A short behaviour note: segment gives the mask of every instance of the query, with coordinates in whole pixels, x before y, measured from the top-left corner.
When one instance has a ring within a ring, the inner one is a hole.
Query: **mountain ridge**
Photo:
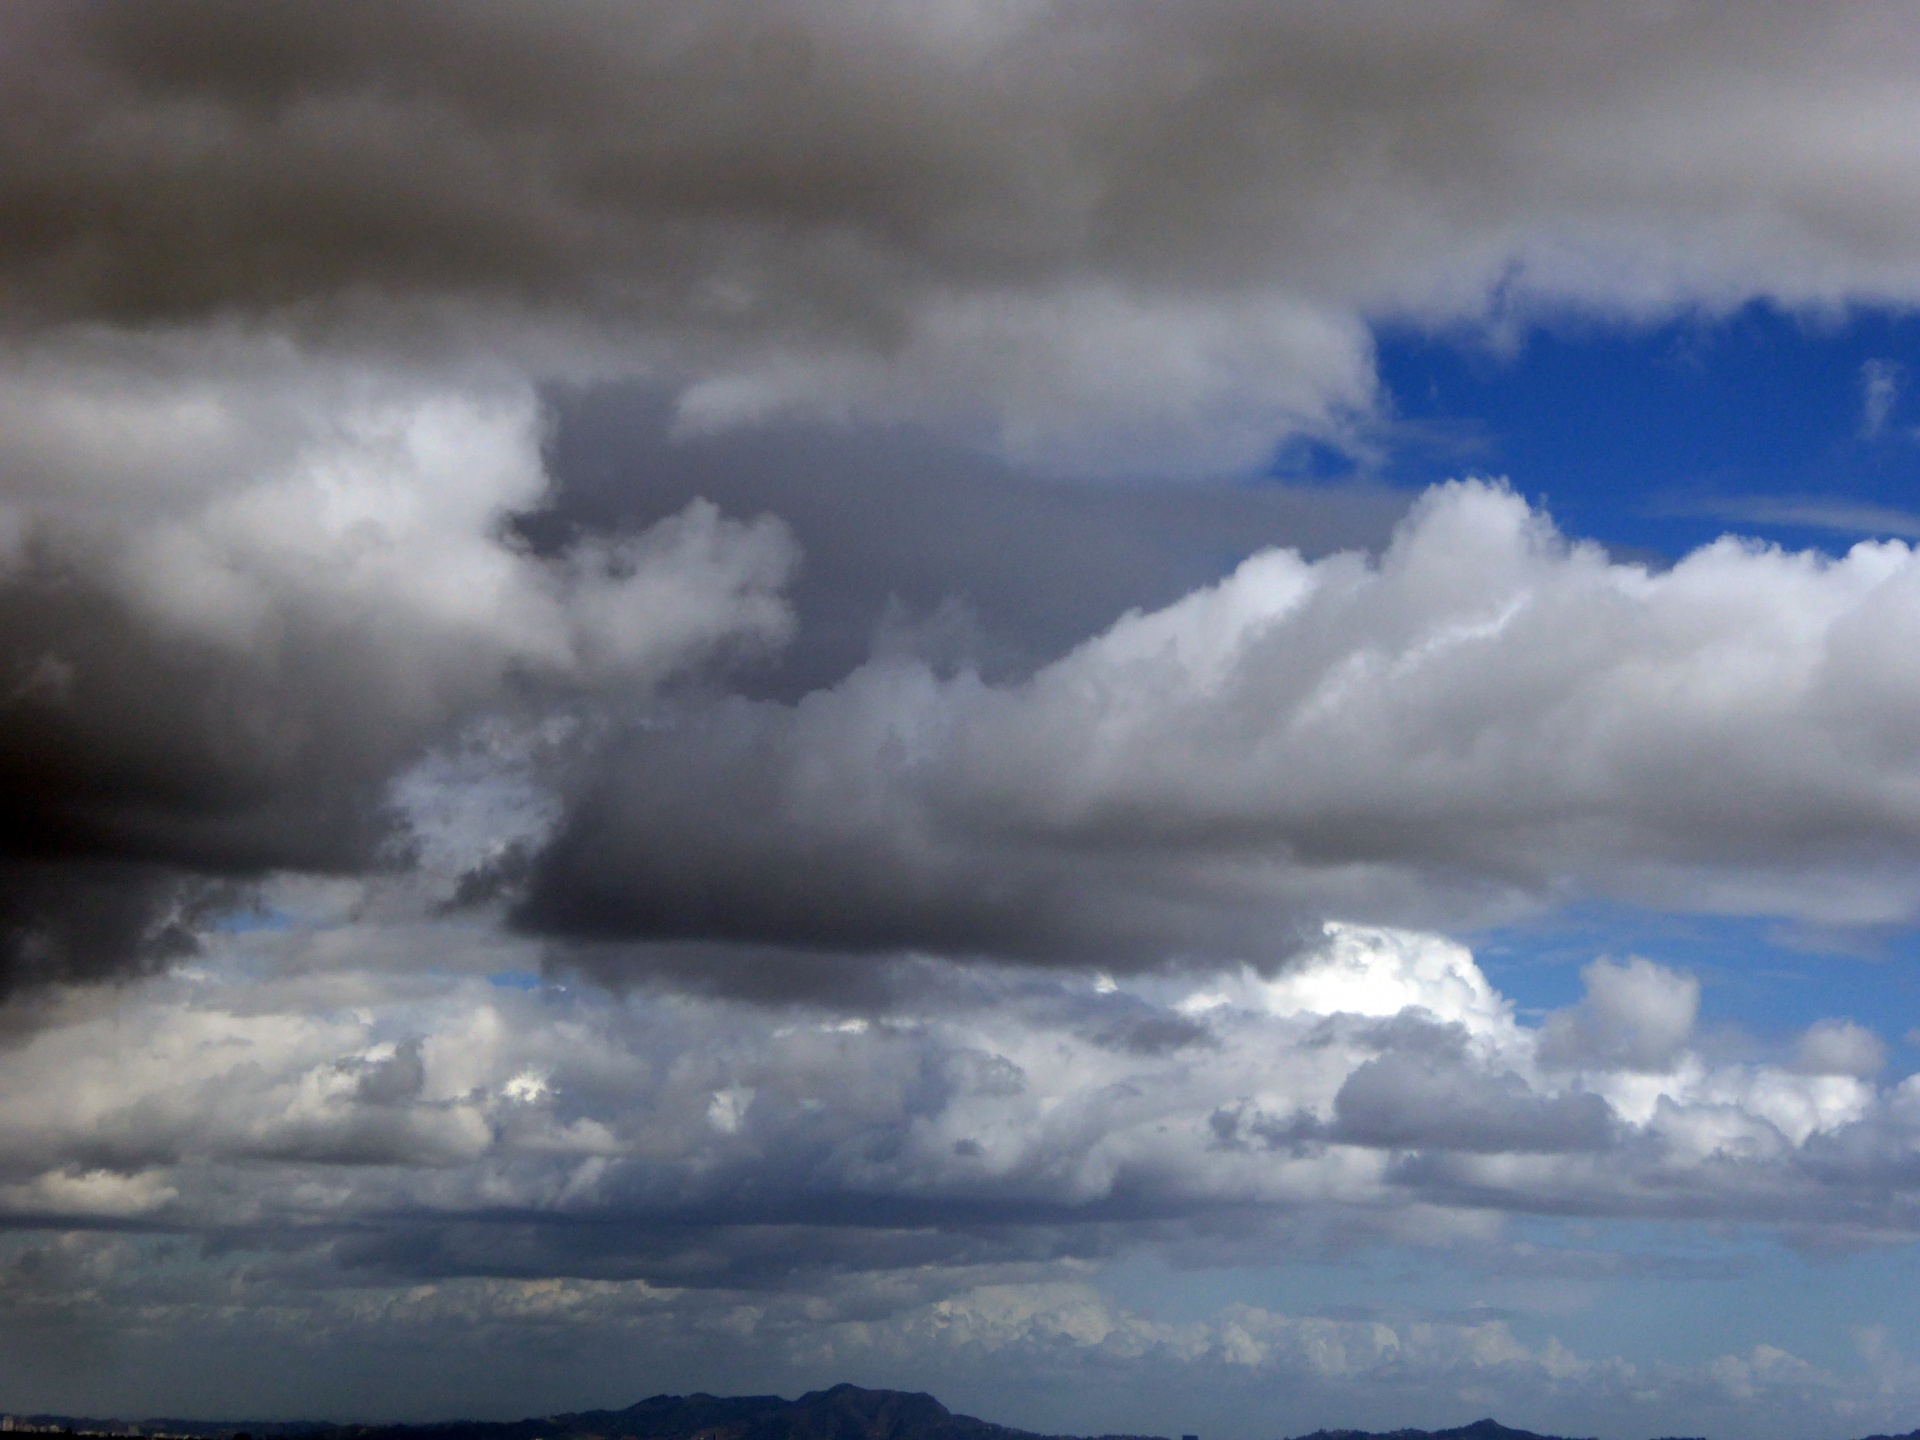
[[[307,1436],[317,1440],[1167,1440],[1146,1435],[1055,1436],[953,1413],[930,1393],[868,1389],[845,1383],[788,1400],[778,1395],[717,1396],[701,1392],[654,1395],[621,1409],[586,1410],[506,1421],[454,1420],[405,1424],[365,1424],[294,1421],[195,1421],[161,1418],[130,1422],[42,1414],[10,1416],[15,1433],[66,1431],[78,1436],[179,1436],[186,1440],[291,1440]],[[1294,1440],[1569,1440],[1506,1426],[1489,1417],[1465,1425],[1437,1430],[1404,1428],[1386,1432],[1322,1428]],[[1900,1435],[1872,1435],[1862,1440],[1920,1440],[1920,1429]]]

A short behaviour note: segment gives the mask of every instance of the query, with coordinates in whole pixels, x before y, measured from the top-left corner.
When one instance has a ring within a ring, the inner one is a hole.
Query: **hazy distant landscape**
[[[1172,1437],[1123,1435],[1080,1437],[1043,1435],[953,1413],[927,1393],[867,1389],[845,1384],[790,1400],[775,1396],[657,1395],[624,1409],[577,1412],[505,1422],[456,1421],[405,1425],[288,1422],[107,1421],[59,1416],[12,1416],[12,1427],[72,1432],[76,1435],[178,1435],[200,1440],[231,1440],[241,1435],[283,1440],[304,1436],[349,1440],[1176,1440]],[[1439,1430],[1399,1429],[1387,1432],[1324,1428],[1293,1440],[1581,1440],[1512,1428],[1490,1418]],[[1863,1440],[1917,1440],[1920,1430],[1899,1436],[1876,1435]],[[1699,1437],[1653,1437],[1657,1440],[1695,1440]]]

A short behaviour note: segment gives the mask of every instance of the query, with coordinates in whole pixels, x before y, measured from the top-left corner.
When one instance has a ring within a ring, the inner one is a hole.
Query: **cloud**
[[[1801,1037],[1796,1050],[1796,1065],[1808,1074],[1841,1075],[1870,1078],[1884,1068],[1887,1059],[1885,1045],[1872,1031],[1851,1021],[1829,1018],[1815,1023]]]
[[[1481,1384],[1503,1414],[1523,1405],[1745,1416],[1786,1404],[1798,1420],[1880,1393],[1877,1380],[1817,1370],[1778,1346],[1668,1363],[1586,1356],[1501,1313],[1421,1308],[1358,1316],[1214,1302],[1195,1314],[1150,1314],[1101,1287],[1108,1265],[1156,1255],[1177,1265],[1347,1257],[1357,1240],[1393,1243],[1551,1276],[1535,1216],[1686,1218],[1781,1229],[1803,1242],[1885,1246],[1920,1226],[1903,1175],[1920,1129],[1915,1085],[1679,1053],[1661,1073],[1598,1057],[1578,1075],[1540,1063],[1553,1028],[1523,1025],[1461,945],[1414,933],[1334,929],[1293,969],[1102,985],[1011,970],[931,970],[881,1015],[647,995],[295,961],[315,937],[352,946],[350,906],[334,919],[222,937],[199,968],[47,1000],[42,1023],[0,1049],[0,1327],[95,1326],[113,1342],[83,1383],[168,1371],[169,1335],[223,1357],[273,1351],[324,1380],[381,1353],[445,1354],[456,1378],[487,1354],[474,1404],[524,1408],[530,1352],[572,1386],[643,1363],[708,1376],[880,1374],[903,1366],[959,1396],[995,1375],[1003,1406],[1029,1403],[1023,1387],[1141,1385],[1187,1404],[1285,1381],[1329,1410],[1383,1418]],[[1654,967],[1592,966],[1584,1011],[1605,1013],[1621,985],[1686,987]],[[220,1361],[179,1369],[214,1398],[241,1381]],[[1146,1021],[1183,1031],[1184,1043],[1140,1047],[1128,1039]],[[400,1409],[451,1405],[432,1386]]]
[[[88,1234],[0,1260],[12,1309],[0,1322],[10,1341],[83,1332],[117,1308],[140,1307],[153,1322],[87,1359],[86,1375],[63,1376],[52,1353],[14,1371],[36,1395],[86,1394],[104,1402],[146,1393],[189,1411],[236,1391],[255,1413],[278,1397],[300,1411],[348,1382],[366,1407],[419,1416],[465,1405],[465,1414],[512,1416],[528,1406],[556,1414],[611,1369],[623,1378],[608,1404],[691,1375],[733,1391],[739,1375],[776,1375],[787,1394],[824,1386],[823,1376],[907,1370],[929,1381],[955,1410],[1054,1431],[1060,1416],[1087,1412],[1101,1429],[1126,1421],[1170,1431],[1183,1419],[1218,1434],[1301,1433],[1336,1416],[1379,1427],[1398,1414],[1436,1412],[1451,1419],[1490,1411],[1558,1433],[1595,1429],[1608,1416],[1640,1433],[1683,1418],[1689,1430],[1774,1437],[1894,1426],[1916,1393],[1910,1369],[1883,1337],[1864,1367],[1817,1363],[1770,1343],[1643,1362],[1566,1343],[1494,1315],[1338,1317],[1236,1303],[1177,1321],[1116,1301],[1083,1277],[1038,1278],[955,1270],[893,1282],[846,1276],[812,1296],[687,1290],[635,1281],[478,1277],[426,1285],[317,1285],[313,1249],[293,1246],[270,1258],[221,1255],[204,1278],[169,1273],[168,1257],[123,1236]],[[432,1362],[404,1377],[380,1361],[398,1352]],[[238,1309],[233,1294],[263,1301],[275,1282],[288,1286],[285,1301]],[[272,1376],[256,1363],[270,1352],[300,1359]],[[163,1376],[142,1389],[140,1367]],[[0,1367],[31,1352],[14,1346]]]
[[[0,1169],[19,1220],[85,1223],[94,1175],[142,1178],[150,1224],[187,1233],[305,1225],[319,1184],[333,1224],[351,1227],[338,1259],[385,1274],[576,1274],[705,1287],[783,1286],[812,1267],[854,1264],[848,1245],[951,1264],[1102,1253],[1128,1231],[1233,1216],[1253,1234],[1293,1213],[1316,1224],[1340,1217],[1379,1233],[1539,1210],[1627,1216],[1711,1214],[1775,1224],[1907,1232],[1916,1222],[1906,1192],[1879,1183],[1912,1138],[1914,1089],[1807,1065],[1717,1066],[1684,1049],[1650,1071],[1643,1050],[1596,1051],[1577,1074],[1554,1067],[1557,1026],[1523,1027],[1460,946],[1416,934],[1336,928],[1280,980],[1247,971],[1125,988],[1033,979],[1016,970],[926,972],[881,1014],[760,1009],[666,993],[630,996],[368,970],[303,973],[292,930],[232,936],[215,948],[262,977],[224,968],[150,980],[114,999],[72,995],[0,1054],[9,1100],[0,1106]],[[1591,967],[1580,1015],[1617,1013],[1621,987],[1692,995],[1690,982],[1645,964]],[[1363,1010],[1339,1008],[1355,980],[1369,993]]]
[[[1578,1006],[1551,1016],[1544,1031],[1542,1062],[1556,1068],[1620,1068],[1658,1072],[1671,1068],[1690,1038],[1698,1009],[1700,987],[1697,979],[1668,971],[1636,956],[1622,965],[1598,959],[1581,971],[1587,994]]]
[[[834,683],[882,648],[945,664],[976,663],[998,677],[1028,671],[1103,630],[1130,608],[1157,609],[1214,580],[1246,554],[1277,543],[1311,554],[1384,545],[1411,498],[1402,491],[1366,485],[1192,484],[1177,486],[1061,484],[925,430],[788,421],[697,436],[673,435],[670,396],[655,386],[611,385],[544,387],[550,424],[544,449],[556,491],[545,506],[516,520],[515,527],[540,554],[561,550],[584,535],[630,533],[706,498],[730,515],[776,514],[791,532],[805,559],[786,591],[796,617],[795,634],[778,654],[729,678],[738,692],[791,700]]]
[[[701,503],[705,477],[780,450],[785,417],[982,442],[1033,472],[1242,474],[1304,435],[1376,455],[1380,404],[1369,347],[1379,322],[1520,326],[1543,306],[1642,317],[1757,297],[1792,306],[1911,299],[1904,33],[1814,10],[1735,23],[1626,11],[1603,59],[1570,17],[1494,8],[1461,25],[1186,7],[884,7],[855,25],[832,7],[171,7],[164,16],[38,3],[8,15],[0,243],[0,762],[12,796],[8,863],[130,866],[153,899],[81,956],[23,868],[6,880],[11,974],[114,974],[197,900],[176,887],[273,871],[362,872],[395,861],[392,803],[472,727],[570,721],[551,846],[536,829],[474,855],[459,896],[489,903],[531,878],[516,913],[541,934],[675,946],[610,965],[800,989],[850,954],[916,949],[1129,968],[1183,956],[1267,961],[1332,916],[1428,925],[1511,913],[1565,892],[1890,923],[1905,916],[1909,838],[1889,717],[1905,702],[1864,621],[1799,734],[1762,733],[1771,701],[1729,722],[1748,739],[1700,770],[1664,746],[1704,745],[1677,692],[1634,696],[1685,626],[1683,584],[1521,538],[1537,523],[1452,491],[1388,551],[1406,573],[1324,555],[1374,542],[1392,507],[1279,509],[1216,491],[1146,581],[1118,582],[1151,501],[1036,502],[1026,476],[979,461],[916,488],[969,494],[982,468],[1004,504],[974,532],[923,500],[847,523],[878,486],[860,476],[817,500],[775,483],[826,555],[815,596],[826,622],[781,678],[721,704],[642,698],[795,631],[793,536]],[[556,492],[543,451],[552,387],[624,377],[670,397],[665,430],[701,459],[631,489],[617,477]],[[1812,562],[1706,551],[1675,573],[1837,602],[1894,551],[1859,552],[1829,574]],[[1515,636],[1443,555],[1448,524],[1507,563]],[[1408,603],[1501,633],[1408,649]],[[1226,645],[1218,699],[1180,650],[1158,681],[1139,645]],[[993,574],[1071,556],[1061,579],[980,603]],[[1476,712],[1466,664],[1499,657],[1509,713]],[[1539,771],[1553,730],[1587,737],[1586,768]],[[1257,537],[1323,558],[1255,561],[1203,586]],[[847,675],[901,576],[886,654]],[[1549,625],[1570,625],[1589,678],[1555,667]],[[1325,683],[1303,711],[1271,651]],[[1650,743],[1613,749],[1577,696]],[[1342,735],[1343,685],[1385,704]],[[1785,820],[1791,773],[1824,807]]]
[[[1297,1413],[1331,1413],[1353,1418],[1424,1407],[1452,1417],[1468,1405],[1564,1430],[1584,1428],[1575,1417],[1609,1416],[1613,1424],[1652,1430],[1683,1416],[1702,1429],[1735,1426],[1743,1433],[1794,1433],[1794,1424],[1828,1426],[1859,1403],[1857,1383],[1771,1344],[1712,1357],[1701,1363],[1635,1363],[1619,1356],[1584,1356],[1553,1337],[1529,1345],[1503,1319],[1394,1320],[1295,1315],[1239,1303],[1187,1324],[1166,1323],[1115,1305],[1090,1285],[984,1286],[884,1324],[838,1326],[836,1356],[858,1357],[870,1347],[924,1365],[946,1351],[998,1370],[1018,1387],[1024,1377],[1094,1370],[1105,1384],[1122,1389],[1132,1413],[1209,1414],[1204,1392],[1247,1397],[1257,1414],[1271,1415],[1277,1390]]]
[[[883,656],[793,704],[737,700],[651,719],[585,766],[517,914],[530,930],[596,943],[582,961],[612,974],[651,963],[631,942],[730,944],[824,953],[904,950],[1134,968],[1199,956],[1277,963],[1327,915],[1379,923],[1476,924],[1585,893],[1708,913],[1775,914],[1826,924],[1908,921],[1920,817],[1907,802],[1915,759],[1903,721],[1913,698],[1905,645],[1919,571],[1904,543],[1861,544],[1839,560],[1723,539],[1658,574],[1559,538],[1545,517],[1499,485],[1460,483],[1428,492],[1379,557],[1260,552],[1223,580],[1152,613],[1133,613],[1027,678],[994,684],[965,669],[946,677],[912,656]],[[1583,1044],[1640,1047],[1650,1065],[1686,1031],[1663,1032],[1623,977],[1613,1008],[1586,1017]],[[1684,1019],[1691,1007],[1673,995],[1646,1002]]]
[[[1890,536],[1911,540],[1920,537],[1920,515],[1898,507],[1811,495],[1807,496],[1745,496],[1663,505],[1660,513],[1709,518],[1744,526],[1780,526],[1816,528],[1854,536]]]
[[[1368,1061],[1349,1076],[1334,1099],[1336,1125],[1327,1133],[1345,1142],[1397,1148],[1429,1148],[1484,1153],[1551,1152],[1607,1149],[1612,1142],[1612,1111],[1599,1095],[1573,1094],[1548,1099],[1537,1096],[1516,1075],[1492,1076],[1461,1063],[1395,1053]]]
[[[11,857],[0,861],[0,992],[54,982],[109,978],[125,971],[151,971],[196,952],[203,923],[240,901],[230,886],[163,866],[101,859],[62,862]]]
[[[733,521],[701,501],[637,534],[586,538],[543,557],[528,553],[503,527],[548,494],[537,399],[523,379],[364,369],[241,337],[175,336],[136,340],[60,341],[14,353],[0,368],[0,487],[19,544],[0,589],[0,768],[7,794],[0,845],[0,983],[110,973],[139,952],[178,953],[208,879],[253,877],[279,869],[338,871],[375,867],[393,830],[387,790],[395,775],[470,721],[546,695],[641,692],[701,662],[779,645],[792,623],[780,591],[797,558],[777,520]]]
[[[385,345],[477,340],[576,368],[644,369],[673,381],[689,432],[788,413],[939,420],[1052,468],[1200,472],[1259,464],[1289,432],[1348,439],[1376,401],[1367,322],[1474,323],[1565,305],[1631,316],[1770,298],[1791,306],[1914,299],[1911,37],[1890,17],[1808,6],[1732,19],[1638,7],[1595,15],[1494,5],[1439,25],[1419,10],[1322,15],[1221,3],[1186,6],[884,5],[852,17],[832,6],[707,3],[666,13],[615,6],[354,7],[326,16],[212,0],[158,14],[49,2],[9,17],[2,297],[15,325],[198,323],[237,316]]]
[[[1089,1290],[1107,1263],[1136,1256],[1322,1256],[1368,1242],[1520,1258],[1511,1230],[1559,1217],[1766,1227],[1829,1248],[1908,1237],[1920,1093],[1853,1021],[1820,1021],[1781,1062],[1727,1063],[1693,1044],[1698,983],[1646,960],[1595,961],[1578,1005],[1528,1026],[1461,947],[1405,927],[1472,925],[1589,896],[1836,928],[1915,920],[1914,563],[1905,544],[1863,544],[1837,559],[1726,540],[1656,573],[1571,542],[1500,484],[1463,482],[1421,497],[1238,486],[1288,444],[1326,443],[1374,474],[1393,430],[1372,347],[1382,324],[1507,341],[1546,312],[1641,320],[1767,301],[1803,311],[1918,300],[1912,28],[1878,11],[1380,11],[1009,4],[624,6],[180,4],[159,10],[31,0],[0,23],[0,1220],[0,1378],[164,1376],[188,1408],[339,1409],[325,1369],[452,1351],[443,1402],[613,1374],[758,1388],[764,1369],[915,1364],[1030,1387],[1132,1366],[1164,1395],[1311,1393],[1346,1412],[1370,1395],[1700,1413],[1820,1429],[1865,1393],[1772,1343],[1657,1371],[1579,1354],[1495,1316],[1338,1317],[1248,1306],[1159,1319]],[[1045,488],[1059,475],[1183,479],[1191,490]],[[1912,516],[1828,506],[1820,522],[1908,535]],[[1891,423],[1893,383],[1862,374],[1865,428]]]
[[[1883,359],[1868,359],[1861,367],[1863,415],[1861,425],[1862,434],[1869,438],[1878,437],[1883,431],[1897,401],[1902,377],[1901,367],[1895,362]]]

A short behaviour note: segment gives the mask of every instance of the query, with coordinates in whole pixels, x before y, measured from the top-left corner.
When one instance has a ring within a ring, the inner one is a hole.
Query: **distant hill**
[[[789,1400],[776,1396],[657,1395],[624,1409],[577,1412],[505,1422],[457,1421],[415,1425],[344,1425],[303,1422],[214,1422],[156,1419],[130,1423],[48,1415],[14,1416],[16,1429],[69,1430],[78,1435],[172,1435],[204,1440],[230,1440],[243,1433],[261,1440],[1082,1440],[1078,1437],[1046,1436],[953,1413],[931,1395],[842,1385]],[[1565,1440],[1509,1427],[1489,1418],[1463,1426],[1435,1431],[1404,1429],[1387,1432],[1321,1430],[1297,1440]],[[1875,1435],[1865,1440],[1920,1440],[1920,1429],[1901,1436]],[[1093,1440],[1164,1440],[1145,1436],[1100,1436]]]
[[[16,1426],[96,1435],[161,1434],[224,1440],[243,1433],[265,1440],[521,1440],[1078,1440],[1074,1437],[1044,1436],[953,1413],[930,1394],[868,1389],[844,1384],[789,1400],[776,1396],[657,1395],[624,1409],[576,1412],[504,1422],[462,1420],[414,1425],[342,1425],[307,1422],[205,1422],[165,1418],[123,1422],[50,1415],[15,1416]],[[1096,1440],[1164,1440],[1160,1437],[1102,1436]]]
[[[1545,1436],[1505,1426],[1489,1417],[1464,1426],[1438,1431],[1404,1429],[1391,1432],[1366,1432],[1354,1430],[1320,1430],[1298,1440],[1564,1440],[1564,1437]]]
[[[567,1436],[603,1440],[1059,1440],[953,1413],[930,1394],[868,1389],[844,1384],[790,1401],[777,1396],[717,1397],[705,1394],[655,1396],[622,1410],[589,1411],[504,1423],[468,1422],[413,1426],[351,1427],[352,1440],[567,1440]],[[1157,1437],[1113,1437],[1099,1440],[1161,1440]]]

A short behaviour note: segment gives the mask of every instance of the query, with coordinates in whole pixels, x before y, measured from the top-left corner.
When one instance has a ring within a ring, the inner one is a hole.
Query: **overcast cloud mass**
[[[1683,555],[1616,552],[1555,525],[1552,475],[1483,474],[1468,452],[1445,484],[1396,487],[1395,457],[1434,445],[1381,376],[1383,337],[1412,333],[1508,365],[1539,327],[1704,327],[1758,304],[1827,330],[1920,305],[1920,32],[1897,6],[1052,4],[19,3],[0,12],[0,1326],[0,1408],[354,1417],[542,1413],[690,1388],[790,1391],[842,1379],[925,1390],[1009,1424],[1266,1440],[1318,1426],[1506,1421],[1585,1433],[1839,1437],[1920,1424],[1911,1306],[1874,1298],[1920,1237],[1920,1096],[1885,1016],[1824,1004],[1767,1033],[1702,1019],[1710,982],[1681,962],[1595,945],[1552,1004],[1501,989],[1498,937],[1569,914],[1656,915],[1873,948],[1920,925],[1920,561],[1906,538],[1799,549],[1736,533]],[[1907,444],[1907,369],[1877,357],[1858,370],[1846,444]],[[1715,513],[1910,538],[1910,511],[1777,496]],[[1648,1294],[1723,1297],[1674,1344],[1634,1331]],[[1791,1272],[1826,1297],[1786,1315]]]

